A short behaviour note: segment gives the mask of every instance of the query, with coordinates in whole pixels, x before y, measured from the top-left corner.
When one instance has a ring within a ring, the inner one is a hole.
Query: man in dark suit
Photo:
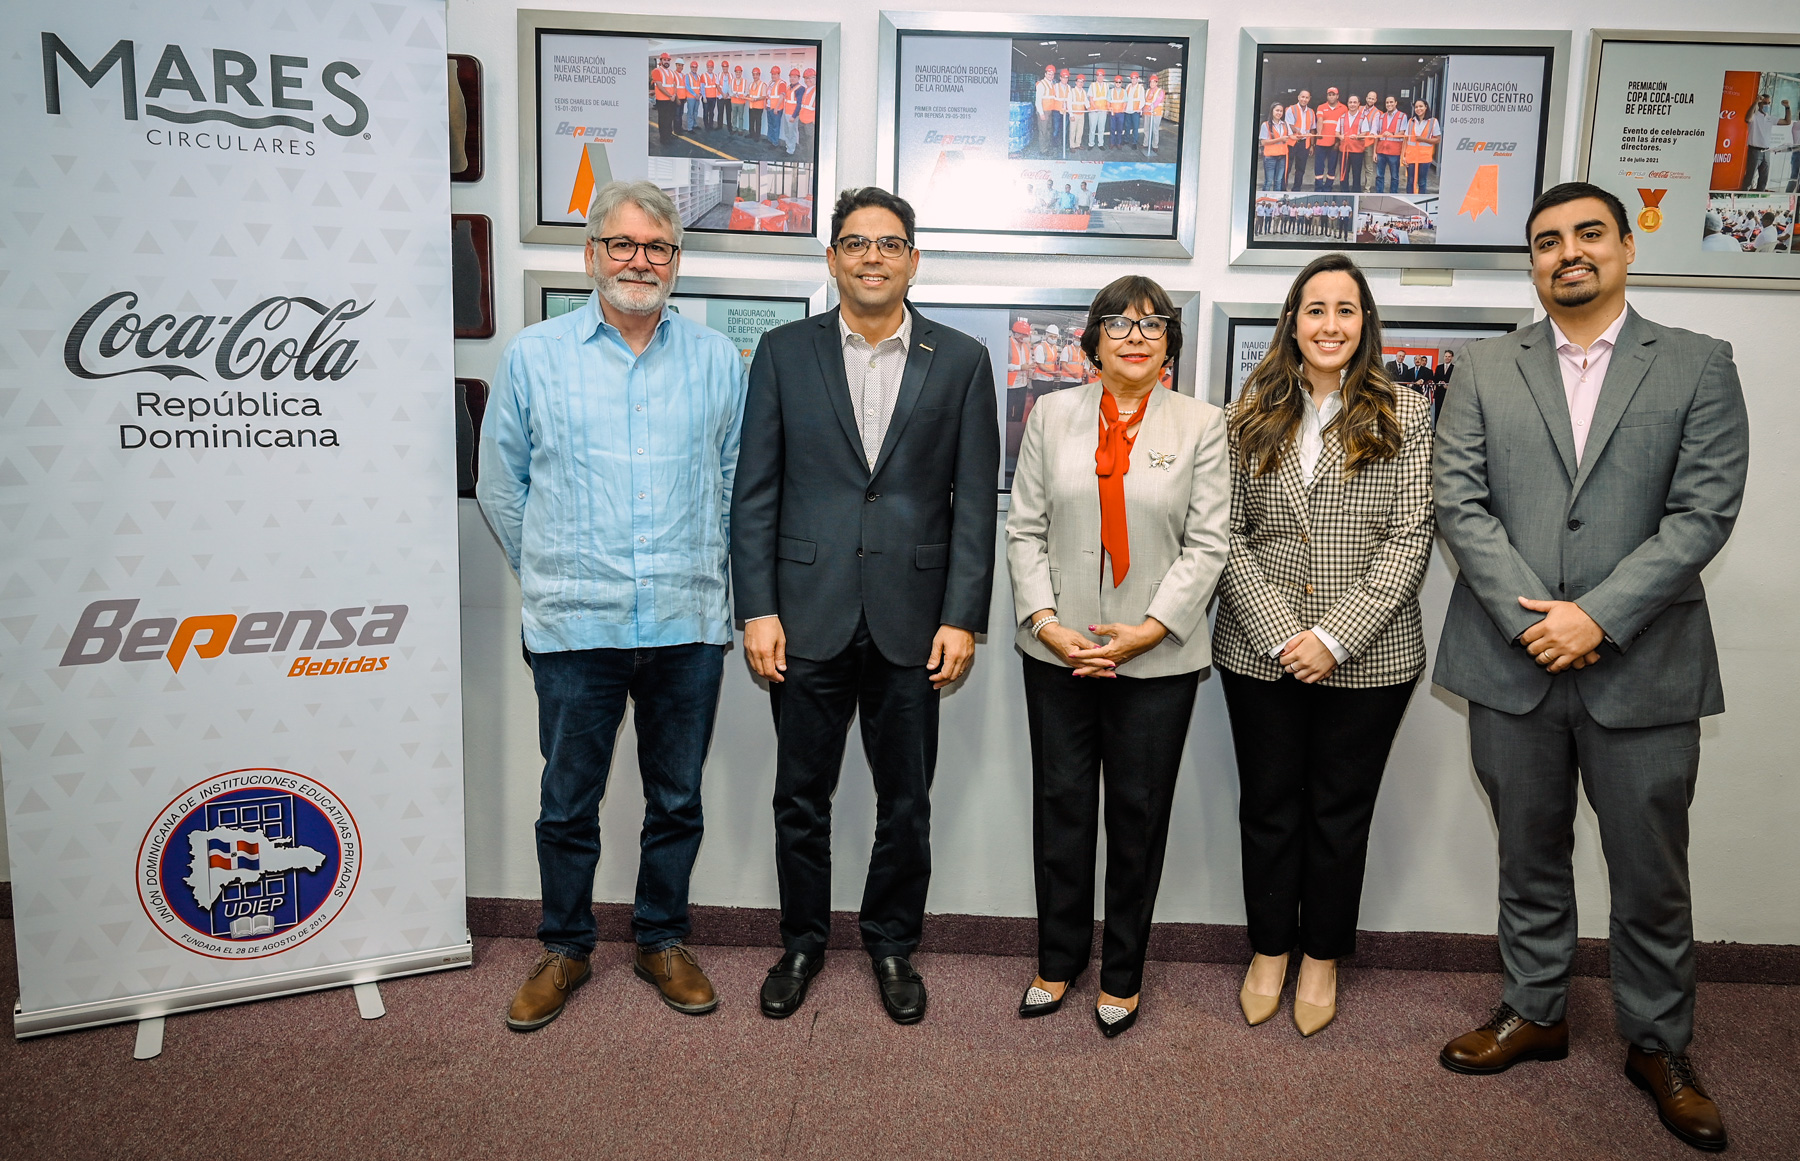
[[[1686,1144],[1712,1151],[1727,1145],[1722,1119],[1687,1056],[1693,1029],[1695,974],[1688,854],[1688,812],[1699,770],[1700,717],[1724,712],[1723,692],[1701,571],[1725,545],[1740,508],[1748,461],[1748,415],[1728,343],[1650,322],[1626,305],[1626,273],[1636,251],[1625,209],[1613,194],[1587,183],[1566,183],[1541,194],[1527,221],[1534,284],[1548,318],[1516,333],[1469,346],[1437,429],[1434,472],[1438,527],[1460,568],[1445,620],[1433,681],[1468,700],[1473,763],[1494,812],[1499,842],[1499,931],[1505,984],[1502,1002],[1485,1025],[1448,1043],[1439,1060],[1458,1073],[1495,1074],[1524,1059],[1560,1060],[1569,1052],[1565,1004],[1577,934],[1571,854],[1579,777],[1598,821],[1611,895],[1610,955],[1616,1027],[1627,1043],[1626,1076],[1654,1097],[1662,1123]]]
[[[731,518],[733,586],[749,664],[769,683],[778,741],[774,803],[784,954],[762,985],[761,1011],[777,1019],[797,1011],[823,959],[830,923],[830,812],[851,718],[860,712],[864,747],[877,795],[877,827],[860,914],[860,931],[890,1017],[905,1025],[924,1017],[926,988],[909,961],[919,942],[930,870],[929,791],[936,760],[939,690],[965,674],[987,620],[994,562],[999,444],[994,383],[988,353],[974,338],[921,317],[904,300],[919,261],[911,206],[886,191],[871,187],[844,192],[834,209],[828,263],[840,291],[841,308],[765,333],[753,363]]]

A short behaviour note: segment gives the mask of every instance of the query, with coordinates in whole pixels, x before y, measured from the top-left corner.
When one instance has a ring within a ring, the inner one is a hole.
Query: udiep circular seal
[[[136,885],[146,914],[165,936],[200,955],[233,959],[261,958],[292,949],[319,932],[342,910],[357,886],[361,854],[359,831],[347,806],[324,785],[305,775],[269,767],[227,771],[187,789],[160,812],[140,847]]]

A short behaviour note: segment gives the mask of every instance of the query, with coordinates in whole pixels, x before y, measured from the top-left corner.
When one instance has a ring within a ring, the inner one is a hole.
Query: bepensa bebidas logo
[[[82,612],[64,650],[59,667],[165,660],[177,674],[191,654],[208,660],[226,654],[286,653],[293,648],[302,652],[288,668],[287,677],[318,677],[386,671],[390,655],[317,658],[313,650],[333,652],[352,648],[384,650],[397,640],[409,612],[407,604],[343,607],[330,612],[319,608],[237,614],[227,613],[137,618],[139,598],[92,601]]]
[[[140,846],[137,881],[141,904],[158,931],[182,946],[210,958],[259,959],[289,950],[317,934],[339,914],[353,893],[360,873],[360,835],[350,811],[328,787],[304,775],[271,767],[228,771],[188,788],[159,812]]]
[[[348,84],[361,73],[347,61],[331,61],[314,71],[309,58],[277,53],[253,54],[225,47],[193,52],[203,64],[198,72],[182,45],[164,44],[140,100],[137,44],[129,39],[120,39],[90,65],[55,32],[40,32],[46,114],[62,115],[62,86],[66,77],[93,89],[117,69],[123,119],[137,122],[141,114],[182,127],[216,122],[251,130],[287,129],[310,135],[321,127],[340,138],[363,134],[370,118],[367,104]],[[287,138],[250,138],[213,132],[151,128],[145,135],[150,144],[255,152],[313,155],[313,141]]]

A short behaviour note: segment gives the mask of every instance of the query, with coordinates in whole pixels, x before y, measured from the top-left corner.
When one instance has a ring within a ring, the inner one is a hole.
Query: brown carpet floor
[[[978,955],[920,955],[932,1002],[924,1024],[900,1029],[883,1015],[863,956],[834,952],[800,1015],[775,1023],[757,1013],[755,992],[775,953],[758,947],[699,949],[725,1001],[710,1017],[678,1016],[630,972],[628,946],[602,945],[592,978],[557,1022],[530,1036],[507,1032],[499,1015],[537,949],[528,940],[478,939],[474,968],[384,983],[386,1017],[364,1023],[346,989],[170,1017],[161,1058],[133,1061],[134,1024],[0,1044],[0,1158],[628,1158],[1258,1158],[1688,1158],[1698,1155],[1664,1133],[1648,1100],[1623,1079],[1605,979],[1576,979],[1569,1009],[1576,1035],[1567,1062],[1523,1065],[1498,1078],[1453,1076],[1435,1062],[1441,1042],[1478,1020],[1498,994],[1495,976],[1344,969],[1338,1022],[1304,1042],[1287,1017],[1246,1029],[1235,1005],[1240,969],[1229,965],[1152,963],[1138,1026],[1113,1042],[1102,1039],[1089,1014],[1097,984],[1091,971],[1062,1013],[1026,1022],[1012,1012],[1033,967],[1028,960]],[[1695,1061],[1726,1114],[1734,1158],[1800,1158],[1800,1070],[1795,1051],[1797,988],[1703,983]],[[0,984],[17,994],[11,922],[0,922]]]

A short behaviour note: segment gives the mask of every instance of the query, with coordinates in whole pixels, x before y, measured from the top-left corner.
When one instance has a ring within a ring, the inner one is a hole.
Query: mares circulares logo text
[[[142,114],[179,125],[220,122],[247,129],[285,128],[311,134],[319,127],[344,138],[362,133],[369,121],[369,107],[349,85],[361,72],[347,61],[332,61],[319,68],[315,82],[335,107],[318,121],[309,78],[312,67],[308,58],[281,54],[255,55],[221,47],[194,54],[209,69],[210,86],[204,85],[182,46],[165,44],[143,93]],[[65,73],[93,90],[112,71],[118,69],[122,116],[129,121],[140,120],[137,47],[131,39],[120,39],[89,66],[57,33],[40,32],[46,114],[62,114],[61,88]],[[202,108],[179,109],[156,103],[175,94]]]
[[[84,609],[64,651],[59,666],[164,660],[178,673],[191,653],[207,660],[225,654],[285,653],[294,650],[330,652],[354,647],[384,649],[396,641],[410,609],[403,604],[343,607],[328,613],[321,609],[188,616],[133,619],[141,601],[130,598],[94,601]],[[289,677],[325,676],[385,671],[389,656],[315,659],[310,653],[299,656],[289,670]],[[320,639],[329,625],[332,636]]]
[[[140,299],[133,291],[118,291],[98,300],[83,313],[66,337],[63,354],[65,369],[79,378],[94,380],[144,372],[158,374],[171,381],[184,377],[207,379],[206,366],[223,381],[237,381],[254,374],[264,382],[287,376],[304,383],[343,380],[357,365],[356,353],[360,340],[342,337],[344,325],[365,315],[375,303],[346,299],[332,306],[308,297],[278,295],[264,298],[237,316],[155,314],[147,319],[135,309]]]
[[[1486,153],[1496,157],[1511,156],[1515,153],[1518,146],[1518,142],[1476,141],[1463,136],[1454,149],[1459,152],[1469,152]]]
[[[351,811],[326,787],[305,775],[279,769],[259,768],[226,772],[187,789],[160,812],[141,843],[136,884],[145,913],[165,936],[194,952],[217,958],[258,959],[291,949],[322,930],[341,911],[355,889],[360,869],[361,839]]]

